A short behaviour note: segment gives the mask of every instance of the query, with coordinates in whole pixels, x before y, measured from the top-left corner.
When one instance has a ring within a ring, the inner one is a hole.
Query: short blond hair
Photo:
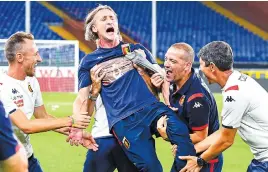
[[[174,48],[178,50],[183,50],[189,55],[185,57],[185,60],[188,61],[192,62],[194,61],[195,53],[193,49],[189,44],[182,42],[181,43],[177,43],[173,44],[170,48]]]
[[[25,42],[25,39],[32,40],[34,40],[34,36],[30,33],[20,31],[11,35],[8,39],[5,44],[5,48],[4,52],[5,56],[10,64],[12,62],[16,59],[15,58],[17,51],[21,50],[24,47],[22,46]]]

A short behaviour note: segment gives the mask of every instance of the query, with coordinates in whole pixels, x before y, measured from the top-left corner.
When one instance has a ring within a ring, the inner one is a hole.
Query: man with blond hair
[[[85,22],[85,38],[88,40],[95,40],[99,39],[99,47],[93,52],[85,56],[82,60],[79,67],[79,96],[76,102],[78,107],[87,100],[90,92],[90,102],[95,100],[99,91],[106,111],[110,130],[117,139],[119,143],[128,157],[135,165],[139,171],[145,171],[162,172],[163,170],[156,154],[154,140],[152,136],[155,134],[159,136],[157,129],[157,123],[158,119],[165,115],[169,118],[167,128],[168,139],[172,144],[176,144],[182,148],[177,150],[177,155],[195,155],[195,151],[192,143],[190,139],[188,130],[186,125],[175,116],[174,112],[165,105],[157,100],[150,90],[145,82],[133,65],[125,56],[131,52],[143,52],[143,56],[152,64],[157,65],[152,57],[150,52],[140,44],[128,44],[120,41],[118,22],[117,16],[111,7],[100,5],[91,11],[87,16]],[[177,171],[181,169],[185,166],[186,162],[181,160],[176,157],[171,171]],[[95,81],[101,79],[101,88],[93,91],[89,89],[94,85]],[[90,70],[95,70],[95,77],[90,76]],[[92,109],[87,111],[92,112]]]
[[[30,172],[41,172],[42,170],[38,160],[35,158],[30,140],[29,134],[44,132],[51,130],[53,130],[66,135],[69,133],[69,127],[75,126],[79,128],[86,128],[88,125],[89,117],[84,115],[79,116],[73,115],[69,117],[59,118],[55,118],[48,114],[43,103],[42,96],[37,78],[35,76],[35,69],[38,63],[42,61],[42,59],[39,54],[38,49],[34,41],[34,37],[32,34],[24,32],[16,32],[7,39],[4,52],[8,62],[9,66],[6,74],[1,75],[0,82],[0,99],[3,103],[6,113],[10,118],[12,122],[14,132],[20,141],[24,146],[26,150],[29,165],[28,168]],[[31,120],[32,116],[36,118]]]

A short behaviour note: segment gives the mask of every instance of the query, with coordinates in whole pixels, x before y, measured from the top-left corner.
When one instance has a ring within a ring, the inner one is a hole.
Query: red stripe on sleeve
[[[206,125],[198,127],[192,127],[192,130],[195,131],[199,131],[204,129],[209,126],[208,125],[207,123]]]
[[[235,86],[232,86],[226,89],[225,92],[232,90],[239,90],[239,89],[238,85],[233,85]]]
[[[189,97],[187,102],[189,102],[194,99],[199,97],[203,97],[203,94],[201,93],[195,93],[197,94],[193,94],[193,95]]]

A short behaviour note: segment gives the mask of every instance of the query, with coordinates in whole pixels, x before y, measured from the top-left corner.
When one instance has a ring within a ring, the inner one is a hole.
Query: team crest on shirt
[[[28,90],[31,92],[33,92],[32,88],[29,82],[28,85]]]
[[[130,148],[130,142],[125,138],[127,137],[124,137],[122,142],[127,150],[128,149]]]
[[[124,55],[125,55],[131,52],[130,45],[131,44],[125,44],[121,45],[121,48]]]
[[[180,98],[179,102],[180,106],[182,106],[184,102],[185,99],[185,95],[184,95]]]

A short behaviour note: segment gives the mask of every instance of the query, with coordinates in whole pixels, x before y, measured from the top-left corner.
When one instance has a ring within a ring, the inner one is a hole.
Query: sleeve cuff
[[[205,125],[198,127],[192,127],[190,128],[194,131],[199,131],[204,129],[209,126],[207,125],[209,124],[205,124]]]

